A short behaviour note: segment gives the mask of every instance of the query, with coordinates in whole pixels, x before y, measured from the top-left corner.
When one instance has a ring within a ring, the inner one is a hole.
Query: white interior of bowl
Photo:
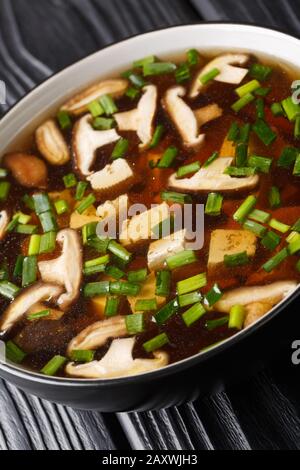
[[[44,116],[56,111],[59,105],[78,90],[100,78],[113,75],[119,70],[128,67],[133,61],[149,55],[166,56],[176,54],[193,47],[202,50],[245,50],[276,57],[276,61],[289,63],[294,67],[300,69],[300,40],[276,31],[254,26],[231,24],[219,24],[215,23],[181,26],[144,34],[124,41],[108,47],[82,60],[60,72],[39,86],[19,102],[0,122],[0,155],[11,149],[24,133],[27,133],[34,129]],[[264,321],[263,317],[260,321]]]

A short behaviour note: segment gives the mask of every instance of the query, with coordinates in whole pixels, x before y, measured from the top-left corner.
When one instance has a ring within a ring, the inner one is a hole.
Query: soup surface
[[[118,77],[98,82],[70,99],[29,138],[30,145],[3,156],[0,171],[0,336],[6,343],[7,360],[44,374],[84,378],[110,378],[150,371],[193,355],[235,334],[260,318],[295,289],[300,279],[300,152],[300,106],[293,101],[291,85],[296,76],[278,63],[271,63],[247,53],[224,53],[213,57],[191,49],[181,61],[164,62],[153,56],[136,62]]]

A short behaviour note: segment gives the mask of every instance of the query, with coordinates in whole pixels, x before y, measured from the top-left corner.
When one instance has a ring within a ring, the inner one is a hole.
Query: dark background
[[[96,412],[77,411],[26,395],[0,379],[0,450],[11,449],[64,449],[168,449],[300,449],[300,397],[299,368],[291,365],[289,343],[270,364],[265,364],[255,377],[251,377],[215,395],[179,407],[158,412],[106,415]],[[300,0],[295,0],[0,0],[0,79],[7,83],[7,105],[0,108],[3,113],[18,99],[47,77],[67,65],[108,44],[136,34],[163,27],[206,20],[214,21],[223,20],[258,23],[282,29],[300,37]]]

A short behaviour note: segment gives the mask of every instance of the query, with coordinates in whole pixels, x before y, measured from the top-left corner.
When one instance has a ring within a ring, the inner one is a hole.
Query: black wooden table
[[[97,449],[101,450],[124,449],[253,449],[300,449],[300,393],[299,369],[289,363],[288,343],[280,361],[264,365],[263,370],[256,375],[216,395],[199,400],[194,403],[158,412],[137,413],[116,415],[74,410],[26,395],[0,379],[0,449],[51,449]],[[3,112],[34,86],[54,72],[103,46],[131,35],[166,26],[205,20],[232,20],[244,22],[255,22],[283,29],[300,36],[300,3],[294,0],[171,0],[0,0],[0,79],[7,83],[7,105],[0,108]]]

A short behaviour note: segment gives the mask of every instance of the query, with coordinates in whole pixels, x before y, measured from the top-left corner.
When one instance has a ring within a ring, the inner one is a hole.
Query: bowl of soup
[[[268,333],[272,332],[274,342],[281,329],[280,317],[290,314],[297,302],[300,277],[300,108],[297,85],[299,41],[282,33],[254,26],[221,24],[202,24],[171,28],[146,34],[124,41],[93,54],[53,76],[22,99],[1,121],[0,208],[0,320],[1,357],[0,375],[26,390],[45,398],[79,407],[116,411],[161,407],[191,399],[222,381],[229,372],[236,377],[254,361],[253,343],[257,356],[261,356]]]

